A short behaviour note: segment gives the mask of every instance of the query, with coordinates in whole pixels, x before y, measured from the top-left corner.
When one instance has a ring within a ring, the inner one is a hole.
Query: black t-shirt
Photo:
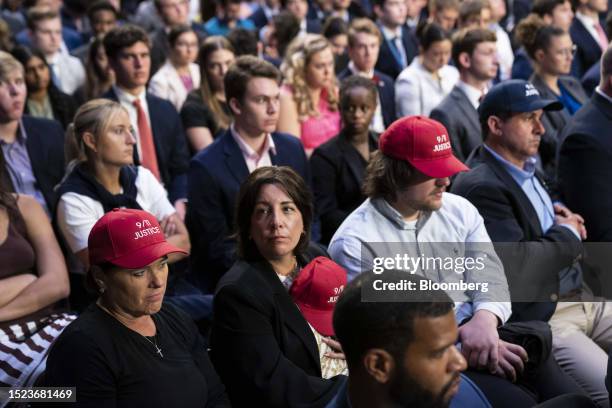
[[[187,129],[195,127],[204,127],[208,128],[212,136],[216,137],[221,129],[212,111],[202,98],[200,90],[197,89],[190,92],[180,112],[180,114],[184,128]],[[227,115],[231,115],[229,108],[226,103],[222,103],[223,110]]]
[[[128,328],[93,303],[75,322],[64,330],[51,349],[45,374],[45,386],[76,386],[77,404],[69,404],[65,406],[110,407],[221,407],[230,406],[224,388],[211,363],[202,339],[192,321],[182,312],[166,303],[159,312],[153,316],[157,331],[155,338],[147,337],[161,348],[163,357],[157,354],[155,346],[140,334]]]

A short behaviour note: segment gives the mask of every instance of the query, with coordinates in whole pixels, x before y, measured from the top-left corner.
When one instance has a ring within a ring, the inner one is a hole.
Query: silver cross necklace
[[[148,337],[141,335],[144,339],[148,341],[149,343],[155,347],[156,351],[157,354],[162,358],[163,358],[163,354],[161,349],[157,344],[156,339],[157,335],[153,336],[153,341],[151,341]]]

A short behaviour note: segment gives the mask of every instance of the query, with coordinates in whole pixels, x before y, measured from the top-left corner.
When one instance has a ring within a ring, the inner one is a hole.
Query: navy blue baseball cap
[[[524,80],[515,79],[503,81],[492,87],[485,96],[478,109],[479,117],[482,119],[487,118],[492,115],[497,115],[501,113],[515,113],[532,112],[541,109],[546,111],[563,109],[562,103],[556,100],[541,98],[539,91],[530,83]]]

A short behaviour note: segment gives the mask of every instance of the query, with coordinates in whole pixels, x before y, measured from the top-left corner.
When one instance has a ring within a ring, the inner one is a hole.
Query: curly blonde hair
[[[294,100],[297,106],[298,115],[301,121],[305,120],[309,117],[317,117],[319,113],[311,98],[306,79],[306,68],[315,54],[331,47],[331,45],[327,39],[321,35],[315,34],[306,34],[308,35],[298,37],[291,42],[288,48],[283,62],[281,68],[284,78],[284,83],[291,87]],[[330,111],[334,111],[338,110],[338,98],[336,81],[335,81],[322,91],[326,96]]]

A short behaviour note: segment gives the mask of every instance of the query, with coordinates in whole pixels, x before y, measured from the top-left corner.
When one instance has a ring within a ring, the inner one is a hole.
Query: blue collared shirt
[[[488,146],[484,144],[486,150],[495,157],[521,188],[528,198],[535,210],[539,219],[541,228],[544,233],[548,231],[554,224],[554,212],[553,203],[548,193],[544,188],[539,180],[535,175],[536,165],[537,161],[535,157],[528,158],[522,169],[509,162]],[[567,228],[573,232],[579,240],[581,239],[577,230],[572,226],[568,224],[559,224]]]
[[[542,231],[545,233],[554,225],[554,210],[552,201],[548,193],[535,175],[536,165],[537,161],[535,157],[529,158],[522,169],[506,160],[484,143],[485,149],[499,161],[521,188],[528,198],[535,210],[539,218]],[[564,268],[559,274],[560,293],[564,294],[581,287],[582,281],[582,275],[580,266]],[[578,240],[581,240],[580,234],[572,225],[566,224],[557,224],[568,229],[576,236]]]
[[[39,202],[48,215],[50,215],[48,207],[42,192],[38,189],[37,182],[33,171],[26,144],[27,136],[22,121],[20,121],[15,141],[10,143],[0,140],[0,145],[2,149],[7,169],[12,181],[15,192],[32,196]]]

